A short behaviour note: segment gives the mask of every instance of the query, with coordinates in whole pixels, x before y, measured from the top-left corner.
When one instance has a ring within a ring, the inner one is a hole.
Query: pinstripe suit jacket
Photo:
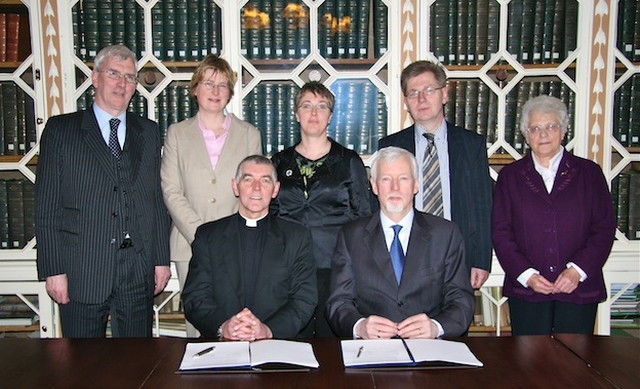
[[[36,209],[37,263],[39,280],[57,274],[67,274],[69,298],[82,303],[103,303],[112,291],[115,280],[117,251],[123,238],[118,211],[121,206],[122,184],[118,182],[117,164],[101,134],[93,110],[83,111],[49,118],[41,139],[36,184]],[[154,291],[154,266],[169,266],[168,243],[169,218],[162,198],[159,175],[161,142],[157,124],[149,120],[128,113],[123,158],[128,158],[130,180],[127,206],[131,217],[129,232],[134,243],[133,247],[146,262],[146,272],[139,277],[147,277],[149,295]]]
[[[231,181],[241,160],[252,154],[262,154],[261,136],[258,129],[231,114],[231,125],[215,170],[213,171],[202,133],[196,116],[170,126],[165,139],[161,170],[162,186],[165,202],[173,221],[170,236],[171,261],[189,261],[191,257],[191,244],[195,237],[196,230],[201,224],[228,216],[237,211],[238,203],[231,186]]]
[[[485,140],[482,136],[447,122],[448,149],[450,168],[450,176],[452,219],[459,227],[465,240],[466,262],[468,268],[474,267],[490,271],[492,255],[491,230],[492,186],[489,171]],[[379,140],[379,148],[394,146],[404,148],[415,155],[415,126],[410,126],[404,130],[386,137]]]

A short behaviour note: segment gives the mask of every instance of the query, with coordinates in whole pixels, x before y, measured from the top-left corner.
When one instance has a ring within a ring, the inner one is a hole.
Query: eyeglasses
[[[544,129],[548,133],[554,133],[560,130],[561,128],[562,127],[558,124],[554,123],[543,126],[537,126],[539,125],[532,126],[528,128],[527,129],[528,132],[535,135],[539,135]]]
[[[133,74],[123,74],[116,70],[112,69],[107,69],[109,70],[100,71],[102,70],[97,70],[97,72],[104,73],[110,78],[114,80],[119,80],[123,78],[124,76],[125,81],[130,84],[136,84],[138,83],[138,79],[137,75]]]
[[[421,94],[424,97],[433,95],[436,91],[443,89],[446,86],[442,86],[438,87],[428,87],[425,89],[420,91],[418,90],[413,90],[409,92],[406,96],[408,99],[418,99]]]
[[[304,103],[298,106],[298,108],[304,111],[309,112],[310,112],[315,109],[316,111],[323,112],[330,110],[329,105],[326,103],[320,103],[316,105],[314,105],[310,103]]]
[[[215,84],[214,82],[210,81],[203,81],[199,82],[203,87],[205,89],[211,91],[215,89],[219,92],[228,92],[229,90],[229,85],[226,83]]]

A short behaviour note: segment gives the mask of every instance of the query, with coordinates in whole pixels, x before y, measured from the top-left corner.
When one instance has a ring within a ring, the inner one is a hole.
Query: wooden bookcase
[[[460,107],[447,107],[452,121],[469,118],[467,126],[482,132],[485,119],[469,117],[477,96],[493,96],[495,114],[491,116],[491,139],[488,146],[492,177],[496,179],[501,166],[521,157],[525,147],[511,139],[520,98],[526,96],[521,86],[528,85],[527,97],[541,84],[562,88],[571,99],[572,135],[565,146],[575,154],[599,162],[609,182],[640,163],[640,148],[622,144],[616,136],[616,97],[640,75],[640,62],[617,44],[618,20],[624,0],[566,0],[575,5],[575,41],[539,60],[515,51],[516,10],[521,8],[528,25],[535,25],[536,12],[524,9],[536,1],[524,0],[484,0],[476,2],[449,0],[310,1],[158,0],[83,1],[75,0],[0,0],[0,7],[18,7],[29,15],[31,55],[11,66],[0,65],[0,82],[13,82],[34,100],[37,134],[41,132],[49,116],[73,111],[91,102],[91,48],[118,41],[137,47],[140,81],[131,109],[158,121],[163,128],[194,113],[192,102],[184,98],[184,88],[200,58],[209,51],[219,53],[238,71],[239,81],[228,110],[256,124],[265,133],[265,152],[271,154],[295,141],[298,126],[291,119],[291,99],[297,88],[310,79],[319,79],[336,92],[338,99],[331,136],[361,153],[365,162],[376,147],[378,136],[399,131],[410,124],[399,85],[400,71],[409,63],[418,59],[442,59],[451,81],[473,99],[459,99]],[[0,287],[0,292],[28,284],[43,290],[35,275],[35,240],[30,240],[23,248],[0,251]],[[605,271],[607,285],[640,281],[640,240],[631,240],[620,230]],[[22,176],[34,183],[38,145],[23,155],[0,156],[0,173]],[[495,259],[492,273],[479,298],[488,304],[501,305],[505,300],[495,288],[501,285],[504,273]],[[474,38],[475,44],[459,39],[449,47],[446,39],[431,39],[447,28],[459,27],[465,38]],[[52,307],[50,303],[40,321],[47,324],[42,336],[57,335]],[[609,334],[609,300],[599,310],[598,333]],[[354,17],[350,22],[356,37],[339,33],[347,27],[347,17],[356,14],[369,21],[365,26]],[[487,49],[470,57],[468,48],[481,46],[476,40],[488,39]],[[270,16],[268,27],[264,22],[262,12]],[[556,5],[556,0],[536,2]],[[177,281],[169,289],[177,291]],[[172,27],[180,34],[171,36]],[[210,41],[201,40],[209,33]]]

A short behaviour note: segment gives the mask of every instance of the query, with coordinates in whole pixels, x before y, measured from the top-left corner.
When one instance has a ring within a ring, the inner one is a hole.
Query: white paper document
[[[263,340],[250,342],[244,341],[230,342],[188,343],[181,363],[178,372],[207,371],[250,370],[293,370],[303,368],[318,368],[319,364],[315,356],[311,344],[302,342],[279,340]]]
[[[341,340],[342,355],[344,366],[348,368],[391,367],[397,366],[402,367],[435,367],[470,366],[480,367],[484,365],[475,357],[466,344],[459,342],[434,339],[405,339],[396,338],[392,339],[364,340]]]

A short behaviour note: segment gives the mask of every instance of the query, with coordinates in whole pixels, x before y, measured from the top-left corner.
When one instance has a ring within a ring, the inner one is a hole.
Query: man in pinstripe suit
[[[170,276],[168,242],[169,220],[162,196],[159,173],[161,149],[161,141],[157,123],[126,112],[137,85],[136,55],[123,45],[107,46],[97,54],[91,76],[96,98],[89,110],[49,118],[41,139],[36,185],[36,231],[38,244],[37,263],[39,279],[45,280],[48,293],[60,306],[63,337],[104,337],[109,315],[113,337],[151,337],[153,296],[164,289]]]

